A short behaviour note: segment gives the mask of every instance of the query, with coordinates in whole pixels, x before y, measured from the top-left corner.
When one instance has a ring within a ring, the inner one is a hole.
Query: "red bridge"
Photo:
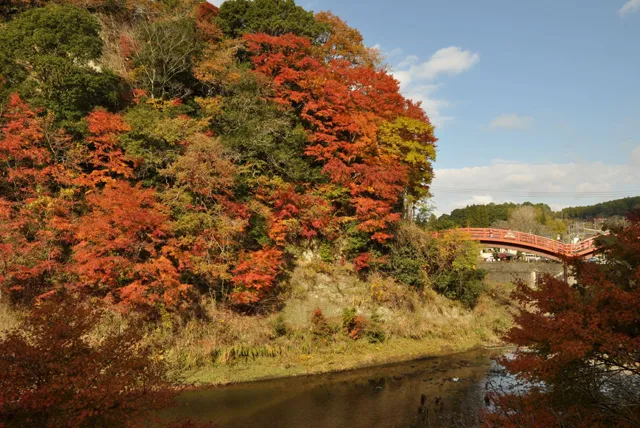
[[[463,228],[458,230],[464,232],[470,235],[471,239],[489,245],[502,248],[507,248],[524,251],[540,255],[548,258],[557,259],[564,257],[586,257],[592,255],[596,250],[595,237],[584,240],[574,244],[566,244],[555,240],[532,234],[502,229],[484,228]]]

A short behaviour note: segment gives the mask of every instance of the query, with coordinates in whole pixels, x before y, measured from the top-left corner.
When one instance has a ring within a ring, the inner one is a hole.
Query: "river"
[[[470,352],[332,374],[281,379],[193,390],[179,396],[179,406],[171,410],[167,416],[214,421],[222,428],[248,428],[252,427],[273,428],[348,428],[454,426],[474,426],[477,422],[477,415],[484,405],[484,397],[487,384],[493,382],[501,376],[498,366],[490,359],[502,351],[481,349]]]

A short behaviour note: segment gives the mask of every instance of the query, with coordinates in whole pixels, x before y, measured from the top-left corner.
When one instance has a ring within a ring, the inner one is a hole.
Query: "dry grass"
[[[375,274],[366,281],[359,279],[349,265],[332,265],[313,259],[300,264],[292,273],[284,309],[279,314],[252,316],[240,315],[207,299],[201,302],[209,320],[192,320],[183,325],[169,318],[159,324],[153,339],[164,344],[164,357],[186,381],[200,383],[223,383],[278,376],[285,376],[339,370],[464,350],[483,345],[492,346],[501,344],[500,338],[511,324],[513,310],[506,297],[509,290],[500,285],[490,285],[488,293],[482,296],[473,312],[431,291],[420,293],[390,279]],[[369,320],[374,312],[383,320],[379,327],[386,338],[384,343],[369,343],[366,337],[356,341],[348,338],[341,329],[341,318],[344,308],[355,308],[358,314]],[[316,308],[321,309],[332,329],[326,338],[312,334],[310,316]]]
[[[262,356],[277,355],[277,347],[272,344],[272,317],[260,316],[243,316],[225,308],[218,307],[215,302],[203,300],[202,305],[206,311],[208,320],[191,319],[183,324],[177,320],[173,322],[166,320],[160,324],[154,334],[154,341],[167,344],[164,353],[164,358],[179,372],[187,372],[203,366],[210,366],[220,364],[229,364],[236,360],[253,359]]]
[[[0,299],[0,338],[4,336],[4,334],[14,328],[19,324],[20,318],[18,312],[14,311],[4,300]]]
[[[202,319],[184,319],[175,314],[164,313],[150,329],[146,339],[157,346],[159,355],[167,361],[175,375],[184,382],[207,383],[222,383],[341,370],[460,351],[483,345],[499,345],[502,334],[510,327],[514,309],[507,296],[512,287],[499,284],[490,284],[474,310],[470,311],[430,290],[421,293],[380,275],[372,275],[366,281],[359,279],[350,265],[328,264],[313,258],[299,264],[292,274],[287,287],[284,309],[275,314],[245,316],[204,297],[200,304],[205,315]],[[351,340],[342,330],[342,313],[347,308],[353,308],[371,327],[374,314],[380,319],[375,328],[386,340],[379,344],[364,333],[359,340]],[[90,339],[98,341],[114,330],[125,328],[127,319],[117,312],[107,312]],[[18,324],[20,315],[0,300],[0,335]],[[329,329],[320,336],[311,329],[311,315],[319,307],[329,325]]]

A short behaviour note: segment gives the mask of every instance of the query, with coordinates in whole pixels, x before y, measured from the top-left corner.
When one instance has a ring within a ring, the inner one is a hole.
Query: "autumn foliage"
[[[217,6],[199,0],[153,1],[11,1],[0,13],[0,255],[0,296],[27,314],[23,324],[0,343],[0,425],[17,426],[119,426],[137,422],[144,411],[167,405],[166,396],[156,392],[167,385],[162,366],[144,342],[142,324],[132,320],[156,321],[166,315],[186,317],[197,312],[198,297],[205,295],[249,314],[278,302],[279,286],[300,254],[323,247],[362,273],[388,262],[399,220],[412,217],[413,203],[429,194],[435,150],[434,128],[419,105],[404,98],[377,51],[366,46],[360,33],[330,12],[314,14],[288,0],[236,0]],[[125,330],[94,336],[100,318],[114,312],[132,321]],[[313,319],[323,337],[331,330],[319,311]],[[348,332],[354,339],[361,336],[362,320],[357,317]]]
[[[629,226],[620,228],[610,235],[601,237],[599,253],[605,260],[603,264],[590,263],[580,260],[571,260],[577,283],[573,285],[548,276],[536,290],[520,284],[514,296],[524,308],[516,320],[518,325],[508,333],[506,340],[519,346],[514,358],[504,358],[500,361],[509,371],[533,386],[528,394],[495,394],[492,398],[497,405],[498,412],[489,416],[489,420],[500,426],[637,426],[640,421],[638,384],[640,375],[640,212],[631,216]]]
[[[0,340],[0,425],[10,427],[16,426],[53,427],[80,426],[132,426],[151,420],[148,412],[170,405],[173,394],[168,389],[169,383],[164,366],[150,347],[139,343],[145,331],[132,319],[124,330],[102,335],[99,342],[92,341],[92,335],[105,312],[99,305],[68,295],[57,295],[36,306],[19,327]]]
[[[261,34],[245,35],[256,71],[273,79],[276,101],[294,109],[300,116],[309,134],[309,144],[304,152],[323,164],[323,170],[333,185],[343,188],[349,196],[347,203],[333,201],[337,212],[344,216],[355,216],[359,221],[358,229],[369,234],[374,241],[384,242],[391,238],[389,228],[402,217],[395,207],[402,203],[406,188],[411,180],[415,186],[426,186],[431,176],[410,177],[410,167],[414,160],[406,156],[390,138],[395,132],[388,126],[380,139],[381,127],[404,116],[416,116],[412,119],[424,125],[423,132],[415,135],[414,153],[419,153],[425,164],[435,157],[433,133],[427,118],[400,95],[397,81],[387,73],[370,67],[360,66],[340,57],[331,57],[328,62],[313,56],[314,50],[308,39],[290,34],[278,37]],[[335,193],[335,188],[323,188],[325,194]],[[428,170],[420,174],[429,174]]]
[[[398,82],[386,71],[376,50],[366,47],[359,32],[331,13],[313,14],[290,2],[240,0],[217,7],[205,2],[183,0],[169,6],[155,2],[115,6],[103,1],[24,5],[24,13],[7,14],[7,29],[0,29],[0,39],[10,43],[0,96],[6,96],[0,119],[0,204],[1,286],[15,302],[30,303],[57,290],[72,289],[117,305],[121,309],[174,310],[187,305],[199,290],[242,305],[256,305],[273,294],[287,267],[295,260],[294,247],[310,247],[333,242],[341,257],[352,261],[360,272],[385,261],[397,222],[412,215],[414,202],[429,194],[436,140],[433,128],[420,106],[401,96]],[[58,76],[43,75],[38,83],[25,77],[30,64],[46,64]],[[76,38],[55,36],[72,33],[71,20],[83,23]],[[17,42],[24,38],[40,46],[33,53]],[[42,34],[34,30],[47,22]]]

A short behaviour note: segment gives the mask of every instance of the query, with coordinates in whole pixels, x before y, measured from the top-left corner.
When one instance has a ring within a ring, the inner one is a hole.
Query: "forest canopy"
[[[291,0],[228,0],[219,8],[207,2],[186,0],[162,1],[13,1],[2,8],[0,84],[0,288],[16,302],[28,303],[61,289],[79,291],[125,308],[180,308],[203,291],[230,299],[238,305],[257,304],[277,292],[277,284],[302,248],[331,247],[336,259],[351,260],[360,272],[387,263],[400,221],[412,212],[415,203],[428,195],[436,153],[434,128],[420,105],[401,96],[398,82],[384,67],[379,52],[366,46],[360,33],[333,14],[308,12]]]

